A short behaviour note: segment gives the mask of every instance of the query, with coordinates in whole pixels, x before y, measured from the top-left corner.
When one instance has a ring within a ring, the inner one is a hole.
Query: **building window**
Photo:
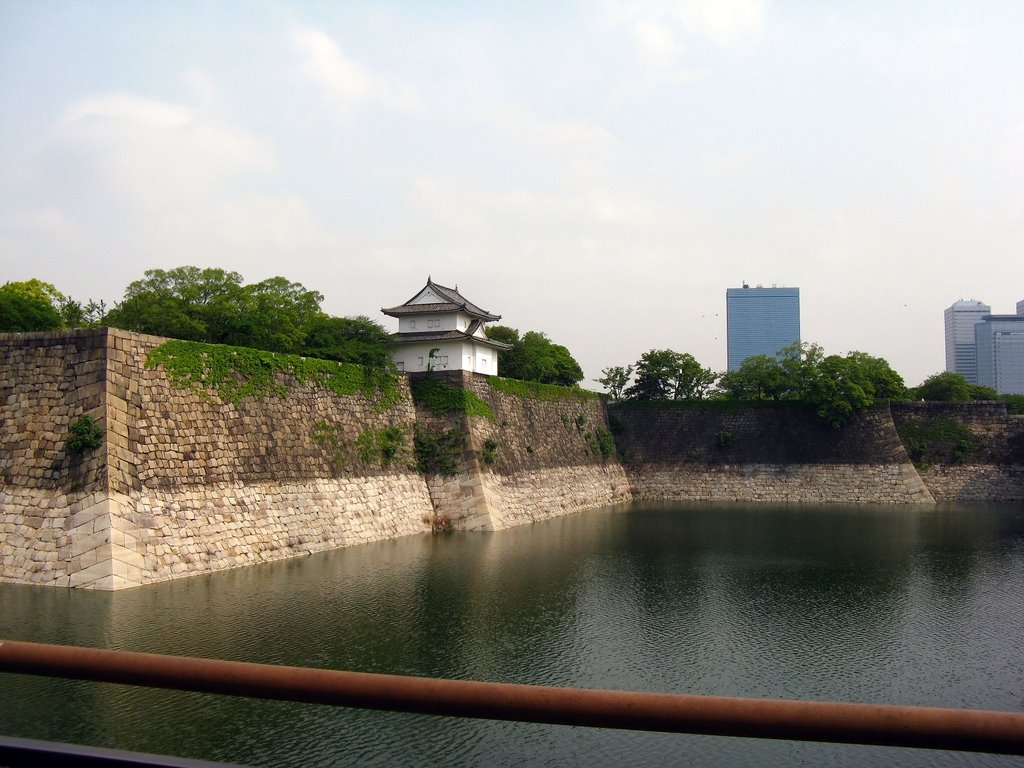
[[[416,322],[415,320],[411,320],[410,319],[409,324],[410,329],[415,329],[416,327]]]
[[[448,355],[442,355],[437,357],[438,363],[441,365],[446,367],[448,364]]]
[[[440,328],[440,319],[427,319],[427,328]]]
[[[424,358],[422,357],[418,357],[417,360],[417,364],[420,368],[424,365]]]
[[[399,372],[404,372],[404,361],[397,361],[396,365]]]

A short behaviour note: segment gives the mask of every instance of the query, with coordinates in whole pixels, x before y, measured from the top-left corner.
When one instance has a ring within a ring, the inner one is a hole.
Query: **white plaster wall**
[[[413,372],[426,371],[428,367],[430,349],[436,349],[434,366],[434,370],[460,370],[460,364],[464,358],[463,344],[459,342],[426,342],[421,344],[407,344],[401,345],[394,351],[394,358],[399,367],[406,372]],[[439,362],[445,355],[448,359],[447,364]]]

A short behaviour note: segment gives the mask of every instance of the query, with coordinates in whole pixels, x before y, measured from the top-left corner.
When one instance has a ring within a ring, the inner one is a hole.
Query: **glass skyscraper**
[[[729,371],[737,370],[746,358],[756,355],[765,355],[776,357],[780,350],[800,340],[800,309],[798,288],[776,287],[767,288],[759,287],[752,288],[744,284],[744,288],[727,288],[727,362]]]
[[[995,389],[998,394],[1024,394],[1024,314],[1019,313],[1015,315],[986,315],[974,328],[977,365],[977,383]]]
[[[945,330],[945,347],[946,371],[962,374],[971,384],[978,384],[977,358],[975,340],[975,325],[987,315],[991,314],[991,307],[983,302],[974,300],[960,300],[945,310],[944,316]]]

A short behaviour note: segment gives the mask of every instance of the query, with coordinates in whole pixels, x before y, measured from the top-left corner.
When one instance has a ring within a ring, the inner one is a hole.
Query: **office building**
[[[945,345],[946,371],[960,373],[972,384],[978,384],[977,363],[975,347],[975,326],[985,316],[991,314],[991,307],[983,302],[974,300],[960,300],[945,310]]]
[[[760,286],[752,288],[745,284],[740,288],[727,288],[727,364],[730,371],[737,370],[746,358],[756,355],[765,355],[777,357],[780,350],[800,340],[800,308],[798,288],[776,287],[765,288]]]
[[[1024,315],[1021,311],[1022,303],[1017,303],[1018,315],[987,315],[974,325],[978,385],[992,387],[998,394],[1024,394]]]

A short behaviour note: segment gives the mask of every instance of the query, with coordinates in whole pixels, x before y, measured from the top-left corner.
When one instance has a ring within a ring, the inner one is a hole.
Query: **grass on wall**
[[[268,396],[287,397],[289,386],[280,380],[288,375],[299,384],[312,384],[328,390],[339,396],[361,394],[374,402],[376,410],[384,410],[400,401],[402,396],[398,383],[398,374],[394,370],[369,368],[358,365],[247,348],[171,339],[150,351],[145,364],[146,368],[164,367],[174,387],[194,390],[204,397],[211,390],[224,400],[237,404],[245,399]]]
[[[495,414],[488,403],[471,391],[450,385],[443,381],[428,376],[417,381],[412,385],[412,393],[415,404],[427,409],[436,415],[443,416],[454,411],[464,412],[468,415],[482,416],[492,420],[496,419]]]
[[[486,380],[492,389],[523,398],[547,401],[580,400],[585,401],[602,399],[602,394],[576,387],[568,387],[521,380],[496,377],[490,377]]]

